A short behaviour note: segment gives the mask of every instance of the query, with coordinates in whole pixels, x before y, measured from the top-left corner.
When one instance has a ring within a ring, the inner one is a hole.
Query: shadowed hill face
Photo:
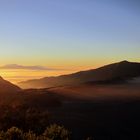
[[[0,93],[11,93],[16,92],[21,90],[19,87],[13,84],[8,81],[4,80],[1,76],[0,78]]]
[[[43,109],[43,108],[48,107],[53,107],[60,105],[61,103],[58,98],[50,94],[51,93],[44,89],[43,90],[35,89],[23,90],[21,89],[17,86],[5,80],[1,77],[0,78],[0,106],[3,105],[9,105],[13,107],[23,106],[30,107],[39,107]]]
[[[57,77],[48,77],[36,80],[31,80],[19,83],[19,87],[20,86],[23,88],[46,88],[60,86],[71,85],[75,85],[88,82],[95,82],[106,81],[116,79],[123,79],[123,80],[140,76],[140,63],[134,63],[126,61],[122,61],[122,62],[112,64],[101,67],[96,69],[85,71],[78,72],[73,74],[59,76]]]
[[[7,104],[9,105],[11,101],[16,100],[14,99],[18,96],[18,92],[22,91],[19,87],[13,84],[8,81],[4,80],[1,76],[0,79],[0,105]],[[17,99],[16,103],[17,101],[19,102],[21,101],[19,101]]]

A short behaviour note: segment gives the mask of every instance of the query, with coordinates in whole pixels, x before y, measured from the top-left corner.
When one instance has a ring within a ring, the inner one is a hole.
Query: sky
[[[140,62],[140,0],[0,0],[0,75],[13,82],[18,82],[24,80],[35,78],[40,78],[46,76],[53,76],[71,73],[78,71],[97,68],[103,65],[124,60]]]

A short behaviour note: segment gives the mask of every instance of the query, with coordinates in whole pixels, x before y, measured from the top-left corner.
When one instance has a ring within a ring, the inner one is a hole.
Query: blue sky
[[[140,61],[140,56],[139,58],[140,50],[140,2],[137,0],[0,0],[0,45],[1,49],[0,54],[1,59],[0,62],[1,65],[9,64],[32,65],[42,65],[52,67],[58,66],[65,67],[96,67],[108,63],[122,60],[127,59],[131,61]]]

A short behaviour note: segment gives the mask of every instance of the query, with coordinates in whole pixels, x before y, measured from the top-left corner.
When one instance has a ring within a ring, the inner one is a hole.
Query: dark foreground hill
[[[140,63],[129,62],[127,61],[123,61],[121,62],[108,65],[95,69],[84,71],[79,72],[67,75],[65,75],[54,77],[47,77],[40,79],[31,80],[19,83],[19,86],[23,88],[45,88],[61,86],[72,85],[76,85],[89,82],[101,83],[108,82],[120,81],[124,81],[129,80],[133,78],[138,77],[140,76]]]
[[[8,81],[4,80],[1,76],[0,79],[0,92],[3,93],[8,93],[20,91],[21,89],[17,86],[13,84]]]
[[[50,94],[50,92],[45,89],[40,90],[38,89],[31,89],[23,90],[17,86],[13,84],[6,80],[4,80],[1,76],[0,78],[0,106],[4,105],[17,106],[26,105],[24,106],[37,107],[44,108],[52,106],[58,106],[60,103],[59,99],[58,99],[54,96]]]
[[[5,93],[5,98],[1,99],[0,97],[0,128],[3,130],[8,130],[2,128],[10,128],[11,126],[15,126],[26,130],[30,129],[31,130],[42,129],[46,128],[46,124],[58,124],[63,125],[67,128],[72,132],[71,140],[78,140],[85,139],[90,136],[97,140],[125,140],[140,139],[139,133],[140,127],[140,89],[139,85],[131,84],[100,85],[84,84],[80,84],[82,85],[61,87],[45,89],[33,89],[21,90],[14,93],[9,94]]]

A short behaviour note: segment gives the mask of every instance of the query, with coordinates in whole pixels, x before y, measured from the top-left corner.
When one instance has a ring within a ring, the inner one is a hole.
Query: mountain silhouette
[[[59,86],[74,85],[90,82],[97,83],[103,82],[104,83],[110,81],[110,82],[115,81],[123,81],[137,77],[139,77],[140,75],[140,63],[124,61],[122,61],[120,62],[111,64],[95,69],[85,71],[81,71],[76,73],[54,77],[44,77],[46,78],[32,80],[21,82],[18,84],[23,88],[47,88]]]
[[[0,78],[0,106],[10,106],[15,108],[18,107],[25,105],[27,107],[34,107],[43,108],[51,106],[51,107],[60,105],[60,102],[58,98],[54,96],[51,96],[50,92],[49,92],[45,89],[40,90],[38,89],[31,89],[23,90],[17,86],[5,80],[1,77]]]
[[[13,84],[6,80],[4,80],[1,76],[0,78],[0,92],[3,93],[9,93],[13,92],[11,93],[15,92],[20,91],[20,88],[17,86]]]

